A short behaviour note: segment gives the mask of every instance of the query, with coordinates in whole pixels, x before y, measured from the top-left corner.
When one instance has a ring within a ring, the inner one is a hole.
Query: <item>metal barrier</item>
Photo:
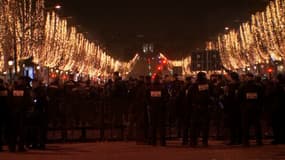
[[[91,97],[86,94],[74,94],[64,100],[58,104],[50,103],[49,109],[51,113],[49,113],[49,119],[48,138],[50,142],[57,141],[63,142],[70,141],[94,141],[117,140],[126,140],[129,133],[135,134],[134,122],[130,122],[130,119],[127,119],[129,112],[129,104],[127,99],[115,99],[102,95],[95,97]],[[221,139],[224,137],[222,113],[213,113],[211,118],[210,129],[210,137],[220,138]],[[181,135],[177,120],[170,111],[174,109],[168,106],[168,111],[166,123],[168,139],[179,138]],[[266,136],[270,136],[273,134],[270,128],[262,119],[263,123],[264,132]],[[133,132],[129,130],[133,128]]]

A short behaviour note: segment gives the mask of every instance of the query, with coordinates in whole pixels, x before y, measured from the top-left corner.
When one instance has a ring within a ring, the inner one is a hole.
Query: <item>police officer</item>
[[[11,107],[9,109],[9,117],[8,134],[9,138],[8,139],[9,147],[9,151],[14,152],[16,151],[16,146],[18,143],[18,151],[21,152],[26,151],[25,146],[24,148],[25,134],[25,125],[24,121],[25,121],[26,112],[28,109],[28,107],[32,106],[31,92],[31,89],[29,85],[29,78],[25,77],[20,77],[16,83],[12,91]]]
[[[38,80],[33,80],[32,83],[32,90],[33,108],[34,120],[37,121],[33,124],[35,124],[35,138],[31,145],[37,149],[45,149],[46,138],[47,132],[48,119],[47,112],[47,96],[45,88],[44,88]]]
[[[55,126],[59,123],[60,111],[61,111],[60,108],[62,101],[63,93],[61,89],[60,90],[59,82],[60,81],[56,80],[50,84],[47,88],[48,111],[47,109],[47,111],[48,119],[52,120],[51,123],[54,127]]]
[[[241,144],[241,119],[240,106],[240,102],[238,98],[238,93],[240,86],[240,82],[238,73],[232,72],[229,77],[228,80],[229,81],[224,88],[223,104],[224,108],[224,126],[228,132],[229,134],[229,143],[227,144],[232,145]]]
[[[68,136],[68,127],[72,126],[71,125],[71,122],[75,122],[74,112],[77,112],[74,110],[78,107],[75,104],[75,103],[77,99],[75,98],[76,96],[75,91],[77,90],[77,86],[76,82],[72,81],[74,80],[70,78],[70,80],[66,82],[65,81],[63,92],[64,97],[63,100],[63,105],[60,105],[60,117],[62,133],[62,140],[65,141],[67,140]]]
[[[212,94],[212,98],[213,102],[211,109],[212,116],[214,121],[214,127],[216,130],[216,137],[217,139],[221,139],[221,129],[223,118],[222,120],[223,114],[223,109],[221,105],[221,100],[220,98],[222,97],[223,93],[224,84],[223,77],[222,75],[218,75],[214,74],[215,75],[211,75]]]
[[[201,131],[202,135],[202,142],[204,146],[208,146],[209,123],[210,119],[208,105],[210,104],[211,88],[210,82],[207,80],[206,75],[204,72],[199,72],[197,75],[197,79],[195,83],[191,86],[188,92],[188,98],[191,103],[190,111],[191,113],[191,117],[190,138],[190,145],[193,147],[197,146],[198,142],[198,138],[200,134]]]
[[[174,74],[174,80],[170,83],[170,87],[168,92],[170,96],[169,100],[170,104],[170,108],[169,113],[172,118],[173,118],[173,122],[174,122],[177,129],[177,136],[180,137],[181,137],[181,133],[183,122],[183,95],[182,90],[183,84],[184,82],[179,80],[177,74]]]
[[[147,143],[150,144],[151,144],[150,139],[151,141],[151,136],[152,134],[150,133],[151,127],[150,129],[151,123],[150,106],[149,102],[150,98],[149,99],[150,94],[148,93],[150,93],[150,89],[152,84],[151,80],[152,80],[150,76],[145,76],[144,82],[145,84],[146,95],[147,101],[146,99],[145,114],[145,124],[146,124],[144,128],[144,132],[146,136]]]
[[[182,95],[181,93],[182,101],[181,111],[182,129],[182,145],[187,145],[189,142],[189,137],[190,119],[190,109],[189,105],[190,103],[187,98],[188,93],[189,89],[192,84],[192,77],[186,77],[186,81],[182,88]]]
[[[119,128],[121,129],[115,134],[118,134],[114,138],[123,140],[122,139],[124,138],[123,131],[123,119],[127,110],[126,110],[128,107],[126,101],[127,103],[127,87],[125,83],[119,75],[119,72],[114,72],[114,83],[113,83],[111,96],[112,100],[111,104],[112,110],[112,119],[113,117],[112,125],[112,129]]]
[[[128,103],[127,105],[129,106],[127,110],[128,111],[127,115],[128,119],[127,118],[128,124],[128,130],[127,139],[129,140],[134,139],[135,120],[135,109],[134,111],[136,101],[135,96],[136,98],[136,91],[138,82],[137,80],[130,77],[128,83],[128,99]]]
[[[159,130],[160,140],[160,145],[165,147],[166,143],[166,138],[165,119],[166,109],[165,104],[167,100],[168,96],[167,91],[165,87],[160,81],[160,78],[157,74],[154,79],[154,81],[151,85],[147,94],[149,106],[150,124],[150,144],[152,145],[156,145],[157,137],[157,130]]]
[[[132,109],[136,123],[136,143],[139,144],[146,144],[147,142],[147,108],[146,110],[147,102],[146,91],[146,86],[144,82],[144,77],[140,75],[140,79],[139,79],[135,88],[135,93],[133,109]]]
[[[240,89],[241,107],[242,128],[242,142],[244,146],[249,146],[249,137],[250,125],[254,125],[256,137],[256,141],[257,145],[262,145],[262,135],[260,118],[261,110],[262,91],[262,87],[255,82],[254,79],[254,75],[250,73],[249,72],[246,76],[246,82],[242,85]]]
[[[285,131],[284,127],[285,119],[285,108],[284,110],[285,102],[284,103],[285,95],[285,79],[284,75],[281,74],[277,75],[277,82],[274,93],[272,96],[271,101],[276,101],[270,103],[274,105],[271,105],[272,122],[273,138],[272,144],[285,144]]]
[[[7,121],[7,116],[8,102],[7,104],[8,98],[8,89],[4,86],[4,82],[1,78],[0,81],[0,105],[1,103],[0,110],[0,152],[3,151],[3,147],[2,149],[3,144],[3,140],[4,136],[3,136],[6,131],[5,129]]]

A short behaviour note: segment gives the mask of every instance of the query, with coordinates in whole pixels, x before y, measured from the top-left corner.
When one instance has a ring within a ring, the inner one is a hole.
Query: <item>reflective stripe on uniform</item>
[[[13,96],[20,97],[24,96],[24,91],[22,90],[14,90],[13,92]]]
[[[205,91],[209,89],[209,85],[208,84],[204,84],[202,85],[198,85],[198,90],[201,91]]]
[[[52,85],[50,85],[49,88],[54,88],[58,89],[58,86]]]
[[[151,97],[161,97],[161,91],[151,91],[150,94],[151,92]]]
[[[0,91],[0,96],[8,96],[8,91]]]
[[[246,93],[246,99],[251,100],[257,99],[258,98],[258,94],[255,92],[250,92]]]

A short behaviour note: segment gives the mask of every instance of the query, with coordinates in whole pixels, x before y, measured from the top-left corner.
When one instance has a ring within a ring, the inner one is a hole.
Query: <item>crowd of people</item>
[[[136,79],[123,80],[116,71],[113,79],[101,84],[89,80],[85,82],[81,81],[77,82],[70,80],[64,83],[57,80],[48,85],[44,85],[38,80],[32,80],[26,77],[21,77],[12,84],[8,84],[0,79],[0,152],[6,143],[10,152],[24,151],[28,148],[35,149],[44,149],[47,142],[47,133],[50,127],[58,126],[62,131],[63,139],[67,139],[67,129],[73,126],[97,126],[100,130],[100,137],[104,140],[104,131],[107,127],[114,128],[123,128],[116,135],[118,139],[136,140],[138,144],[156,145],[158,143],[164,147],[167,143],[167,128],[175,128],[178,138],[182,138],[182,144],[196,147],[201,136],[203,146],[208,146],[209,132],[211,127],[216,127],[216,137],[226,140],[228,145],[238,145],[249,146],[252,135],[250,131],[252,126],[255,130],[256,145],[262,145],[263,134],[262,130],[261,119],[265,119],[267,125],[271,127],[273,132],[273,139],[272,144],[285,144],[285,115],[285,100],[285,76],[280,74],[274,78],[263,78],[249,73],[242,75],[232,72],[225,75],[212,75],[208,78],[204,72],[200,72],[194,77],[188,77],[184,80],[180,80],[177,75],[161,77],[157,75],[153,78],[141,76]],[[127,137],[124,137],[124,128],[125,124],[127,128]],[[209,123],[214,120],[215,126]]]

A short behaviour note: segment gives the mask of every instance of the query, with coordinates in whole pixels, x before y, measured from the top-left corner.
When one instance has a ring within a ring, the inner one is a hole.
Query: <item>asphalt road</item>
[[[0,153],[0,160],[280,160],[285,159],[285,145],[270,145],[269,142],[265,142],[265,145],[260,147],[253,145],[246,148],[239,146],[227,146],[222,143],[224,142],[216,141],[210,141],[208,148],[199,147],[195,148],[191,148],[187,146],[181,146],[179,141],[172,141],[165,147],[154,146],[136,145],[135,142],[105,142],[87,143],[49,144],[46,151],[33,150],[23,153],[10,153],[6,151]]]

